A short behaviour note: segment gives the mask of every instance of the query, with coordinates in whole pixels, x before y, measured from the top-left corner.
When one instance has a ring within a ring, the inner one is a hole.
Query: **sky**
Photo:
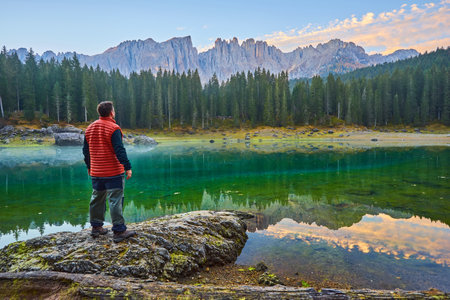
[[[72,51],[89,55],[97,54],[124,41],[151,38],[158,42],[162,42],[174,37],[191,36],[194,46],[201,52],[211,48],[218,37],[227,40],[237,37],[241,42],[248,38],[266,41],[286,52],[302,47],[323,43],[336,38],[362,46],[369,54],[378,53],[388,54],[398,49],[414,48],[420,52],[431,51],[437,48],[450,46],[450,0],[409,1],[389,0],[348,0],[344,1],[320,0],[311,1],[297,0],[209,0],[205,1],[195,0],[186,1],[102,0],[55,1],[47,0],[0,0],[0,46],[4,45],[7,49],[30,48],[40,54],[47,50],[58,52]]]

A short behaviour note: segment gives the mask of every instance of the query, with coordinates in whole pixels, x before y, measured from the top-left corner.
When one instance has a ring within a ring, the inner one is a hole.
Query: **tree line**
[[[31,48],[23,64],[15,53],[8,54],[4,46],[0,54],[0,105],[2,117],[8,119],[15,111],[23,112],[26,119],[30,121],[45,115],[54,121],[72,123],[89,122],[98,118],[96,108],[98,101],[111,100],[115,103],[117,123],[126,128],[170,129],[176,126],[191,126],[195,128],[208,128],[221,126],[226,122],[236,127],[243,126],[335,125],[340,122],[370,126],[396,125],[400,124],[418,126],[437,121],[450,125],[450,78],[448,61],[449,49],[440,50],[411,59],[410,66],[407,60],[391,64],[388,71],[372,76],[359,76],[344,80],[330,73],[326,79],[316,76],[309,80],[298,81],[291,92],[287,71],[275,75],[264,69],[238,73],[220,84],[215,74],[203,87],[197,70],[181,74],[161,69],[154,75],[150,70],[133,73],[127,78],[118,71],[105,72],[99,68],[81,66],[76,56],[58,62],[54,60],[37,62]],[[417,59],[421,59],[428,64],[417,64]],[[431,55],[436,63],[429,63]],[[396,63],[401,64],[402,68],[395,68]]]

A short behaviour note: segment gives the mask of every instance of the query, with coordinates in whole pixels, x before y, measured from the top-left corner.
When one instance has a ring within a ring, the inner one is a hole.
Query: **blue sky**
[[[450,46],[450,0],[408,1],[386,0],[370,1],[326,1],[322,0],[312,1],[269,0],[247,1],[243,0],[213,1],[119,1],[115,0],[103,1],[48,1],[0,0],[0,45],[5,45],[8,49],[22,47],[33,48],[35,52],[41,53],[46,50],[58,52],[73,51],[90,55],[99,53],[126,40],[153,38],[159,43],[173,37],[190,35],[195,47],[202,51],[212,46],[216,38],[230,39],[235,36],[241,41],[247,38],[253,38],[266,41],[279,47],[284,51],[291,51],[297,47],[326,42],[332,38],[340,38],[346,41],[352,41],[364,47],[369,52],[391,52],[399,48],[415,48],[421,51],[434,49],[438,46]]]

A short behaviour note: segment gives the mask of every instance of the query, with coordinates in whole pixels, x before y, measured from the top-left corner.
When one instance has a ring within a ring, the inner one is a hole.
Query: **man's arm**
[[[84,137],[84,141],[83,150],[84,160],[86,165],[88,169],[89,171],[90,169],[90,155],[88,141],[87,143],[86,137]]]
[[[131,175],[131,165],[128,159],[126,151],[123,145],[122,138],[122,134],[120,129],[117,129],[113,134],[111,138],[112,145],[117,158],[122,165],[123,165],[125,170],[127,174],[127,179],[132,176]]]

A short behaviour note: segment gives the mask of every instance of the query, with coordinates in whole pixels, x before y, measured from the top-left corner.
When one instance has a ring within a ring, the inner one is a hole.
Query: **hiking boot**
[[[135,235],[136,235],[136,233],[135,231],[131,231],[125,230],[127,231],[119,232],[114,232],[113,239],[114,242],[120,242],[126,239]]]
[[[101,226],[94,226],[93,228],[92,226],[91,235],[93,237],[99,237],[100,235],[104,235],[108,233],[108,229],[106,229]]]

